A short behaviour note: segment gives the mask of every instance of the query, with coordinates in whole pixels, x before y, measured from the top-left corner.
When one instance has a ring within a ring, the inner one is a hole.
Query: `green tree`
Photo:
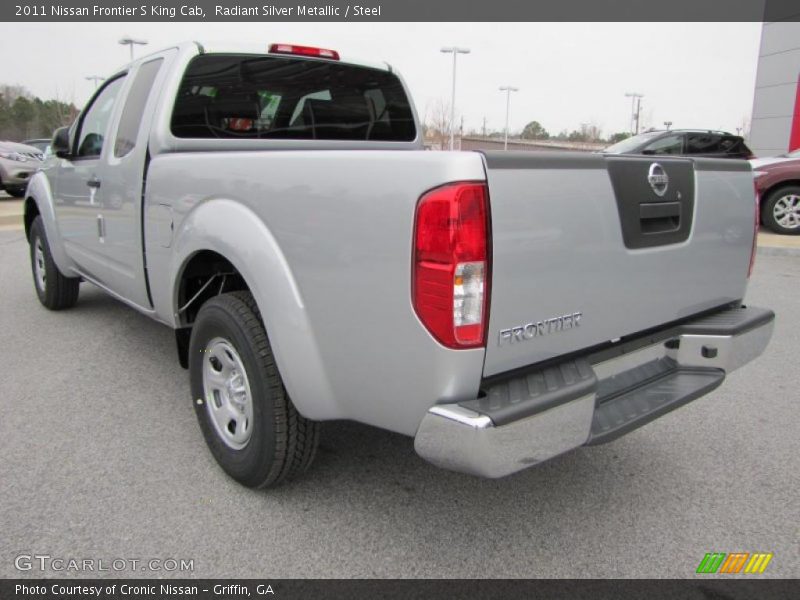
[[[63,102],[58,99],[43,100],[34,96],[20,86],[13,86],[0,84],[0,139],[19,141],[32,138],[49,138],[57,128],[68,125],[74,120],[78,113],[78,109],[73,104]]]
[[[629,132],[617,132],[610,136],[608,140],[610,143],[615,144],[632,136]]]
[[[574,130],[568,134],[567,140],[573,142],[586,142],[586,136],[584,132],[576,130]]]
[[[11,108],[11,115],[17,135],[14,137],[23,138],[30,136],[30,131],[35,127],[36,113],[36,108],[33,102],[24,96],[20,96],[14,102]]]
[[[550,135],[544,127],[537,121],[530,121],[524,128],[520,137],[523,139],[549,139]]]

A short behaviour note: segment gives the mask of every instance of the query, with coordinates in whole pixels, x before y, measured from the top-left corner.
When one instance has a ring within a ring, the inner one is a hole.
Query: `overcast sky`
[[[459,55],[456,106],[465,123],[465,129],[480,129],[485,116],[489,130],[502,130],[505,117],[505,96],[497,88],[508,83],[521,89],[512,96],[511,129],[518,129],[535,119],[553,134],[591,122],[606,133],[629,130],[631,106],[625,92],[633,91],[643,93],[643,124],[661,127],[667,119],[676,127],[702,127],[735,131],[751,114],[761,23],[343,23],[262,23],[0,23],[1,83],[22,85],[41,98],[59,97],[83,105],[94,86],[84,78],[89,75],[107,75],[127,61],[129,49],[116,43],[123,34],[148,39],[152,50],[186,40],[228,40],[259,43],[286,42],[334,48],[348,55],[389,62],[403,73],[421,116],[432,113],[438,101],[449,102],[453,59],[439,51],[442,46],[457,45],[471,48],[470,55]]]

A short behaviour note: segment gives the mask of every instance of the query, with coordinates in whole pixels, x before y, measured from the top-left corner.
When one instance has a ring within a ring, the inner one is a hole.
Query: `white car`
[[[32,175],[42,164],[43,153],[35,147],[23,144],[5,141],[0,141],[0,184],[10,196],[22,197],[27,187],[28,181]]]

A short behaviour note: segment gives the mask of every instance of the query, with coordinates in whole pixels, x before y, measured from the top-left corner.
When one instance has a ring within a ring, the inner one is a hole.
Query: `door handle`
[[[100,180],[96,177],[93,177],[86,182],[86,183],[88,187],[95,188],[100,188],[101,184]]]
[[[642,203],[639,205],[640,211],[640,226],[642,233],[663,233],[679,230],[681,223],[681,206],[679,202],[659,202],[657,203]]]
[[[105,241],[105,223],[103,215],[97,215],[97,227],[99,242],[104,243]]]

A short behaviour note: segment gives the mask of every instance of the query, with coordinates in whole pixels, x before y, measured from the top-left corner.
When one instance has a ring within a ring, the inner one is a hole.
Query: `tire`
[[[319,438],[319,423],[304,418],[297,412],[283,385],[258,308],[251,294],[247,292],[234,292],[219,295],[206,302],[200,309],[192,329],[189,351],[189,368],[193,402],[200,427],[213,456],[226,473],[241,484],[253,488],[267,488],[304,473],[314,459]]]
[[[6,187],[5,189],[6,193],[13,197],[18,198],[25,196],[26,187]]]
[[[37,216],[32,223],[29,236],[31,265],[34,287],[38,298],[42,305],[51,310],[59,310],[69,308],[75,305],[78,299],[80,278],[72,278],[64,276],[59,270],[52,257],[41,216]]]
[[[763,224],[775,233],[793,235],[800,235],[800,186],[786,186],[773,191],[765,199],[761,215]]]

